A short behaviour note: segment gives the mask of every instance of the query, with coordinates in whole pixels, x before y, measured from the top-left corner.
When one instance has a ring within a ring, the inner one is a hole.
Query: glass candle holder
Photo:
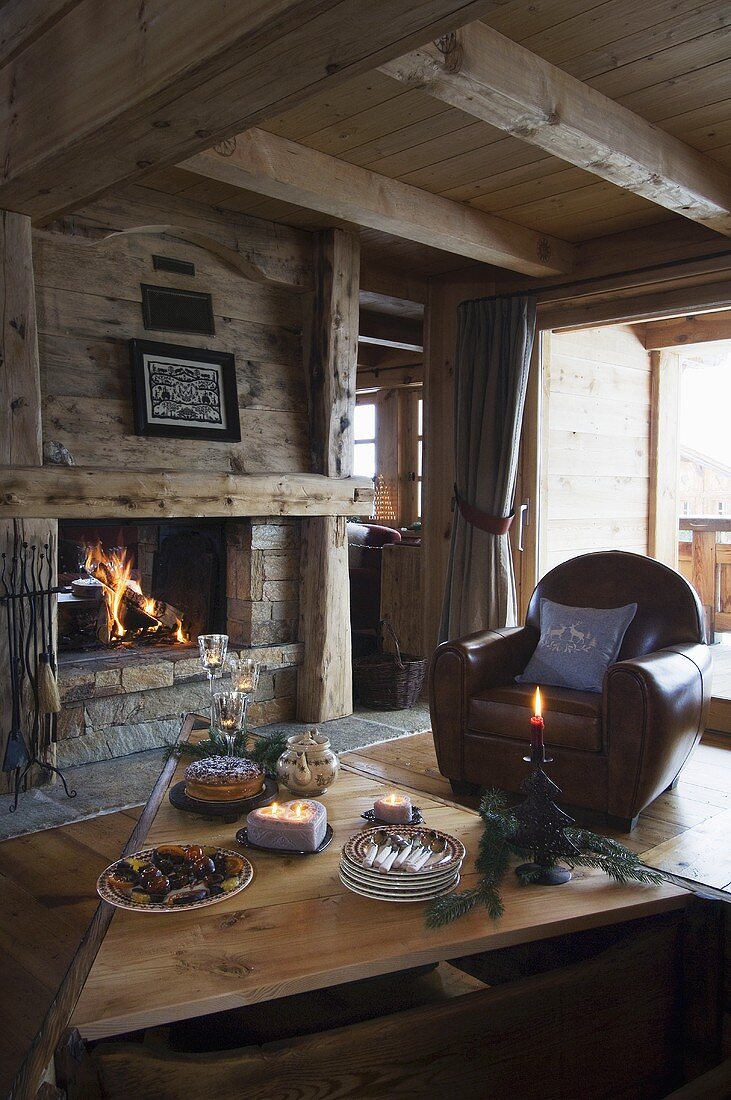
[[[199,653],[202,666],[208,675],[209,689],[211,697],[211,724],[214,725],[213,698],[213,680],[224,668],[228,648],[229,636],[224,634],[206,634],[198,636]]]
[[[236,690],[213,693],[213,727],[226,741],[228,748],[228,755],[233,757],[236,736],[245,727],[246,696]]]
[[[231,657],[231,670],[232,686],[234,690],[245,694],[250,697],[255,693],[258,684],[261,666],[257,661],[251,658],[241,657]]]

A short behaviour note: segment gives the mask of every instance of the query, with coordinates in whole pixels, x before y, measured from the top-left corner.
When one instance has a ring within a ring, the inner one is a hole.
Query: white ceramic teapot
[[[288,748],[278,759],[276,769],[277,779],[293,793],[302,796],[312,796],[324,794],[335,780],[339,772],[339,761],[337,755],[330,748],[329,738],[314,728],[305,733],[292,736],[287,739]]]

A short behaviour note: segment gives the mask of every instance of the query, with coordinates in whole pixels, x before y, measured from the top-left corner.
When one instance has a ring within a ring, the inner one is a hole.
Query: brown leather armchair
[[[524,627],[481,632],[439,645],[428,670],[431,716],[440,772],[451,780],[455,793],[466,793],[480,786],[517,791],[527,771],[523,760],[530,734],[534,687],[514,680],[524,670],[539,639],[540,598],[575,607],[610,608],[637,602],[637,612],[624,637],[617,661],[607,668],[601,694],[541,685],[547,751],[554,758],[549,774],[562,790],[562,803],[601,812],[609,825],[628,831],[635,827],[639,813],[663,791],[674,785],[682,767],[705,729],[711,692],[711,658],[704,640],[703,611],[694,590],[679,573],[646,556],[614,551],[578,556],[556,567],[539,582],[531,598]]]

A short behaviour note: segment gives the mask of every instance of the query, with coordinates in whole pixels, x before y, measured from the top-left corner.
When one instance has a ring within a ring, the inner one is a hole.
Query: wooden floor
[[[96,908],[95,882],[99,871],[119,855],[133,828],[140,811],[128,810],[0,843],[0,948],[3,958],[0,988],[0,1097],[4,1095],[47,1010]],[[662,796],[643,813],[635,832],[620,838],[652,864],[719,889],[731,890],[728,837],[731,833],[731,740],[708,734],[687,766],[677,790]],[[389,786],[403,787],[455,800],[448,783],[438,771],[431,733],[412,735],[343,755],[350,767]],[[478,799],[463,799],[461,803],[475,807]]]
[[[0,950],[2,957],[0,991],[0,1097],[4,1097],[51,1003],[97,907],[96,880],[101,870],[120,855],[141,811],[132,809],[2,842],[0,846]]]
[[[711,729],[725,732],[731,735],[731,641],[725,641],[712,647],[711,651],[712,655],[714,675],[713,682],[713,695],[708,725]],[[724,634],[723,639],[729,639],[729,634]]]
[[[702,884],[731,892],[731,739],[707,733],[684,769],[677,790],[662,795],[641,814],[638,825],[630,835],[592,827],[616,838],[640,854],[648,864]],[[431,733],[414,735],[346,754],[343,758],[351,766],[372,777],[382,777],[387,783],[423,791],[476,807],[478,798],[456,800],[448,783],[439,773]]]

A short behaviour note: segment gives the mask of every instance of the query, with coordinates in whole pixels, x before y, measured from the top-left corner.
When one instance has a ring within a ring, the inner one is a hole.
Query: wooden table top
[[[96,1039],[438,961],[682,908],[691,896],[677,887],[618,886],[598,872],[578,870],[570,884],[560,887],[521,887],[513,875],[504,882],[505,915],[493,923],[483,908],[439,930],[426,929],[425,903],[397,904],[366,899],[345,889],[337,876],[340,851],[346,840],[365,825],[360,816],[387,787],[345,769],[323,800],[335,838],[323,854],[304,856],[246,852],[254,867],[253,882],[245,891],[216,905],[189,912],[152,913],[117,911],[86,981],[71,1022],[85,1038]],[[244,821],[232,825],[179,812],[164,798],[148,835],[146,845],[176,841],[236,847],[235,833]],[[474,885],[478,876],[471,870],[481,830],[477,814],[425,794],[415,800],[424,812],[427,824],[460,837],[467,849],[461,887]],[[180,778],[185,763],[181,763],[172,782]]]

